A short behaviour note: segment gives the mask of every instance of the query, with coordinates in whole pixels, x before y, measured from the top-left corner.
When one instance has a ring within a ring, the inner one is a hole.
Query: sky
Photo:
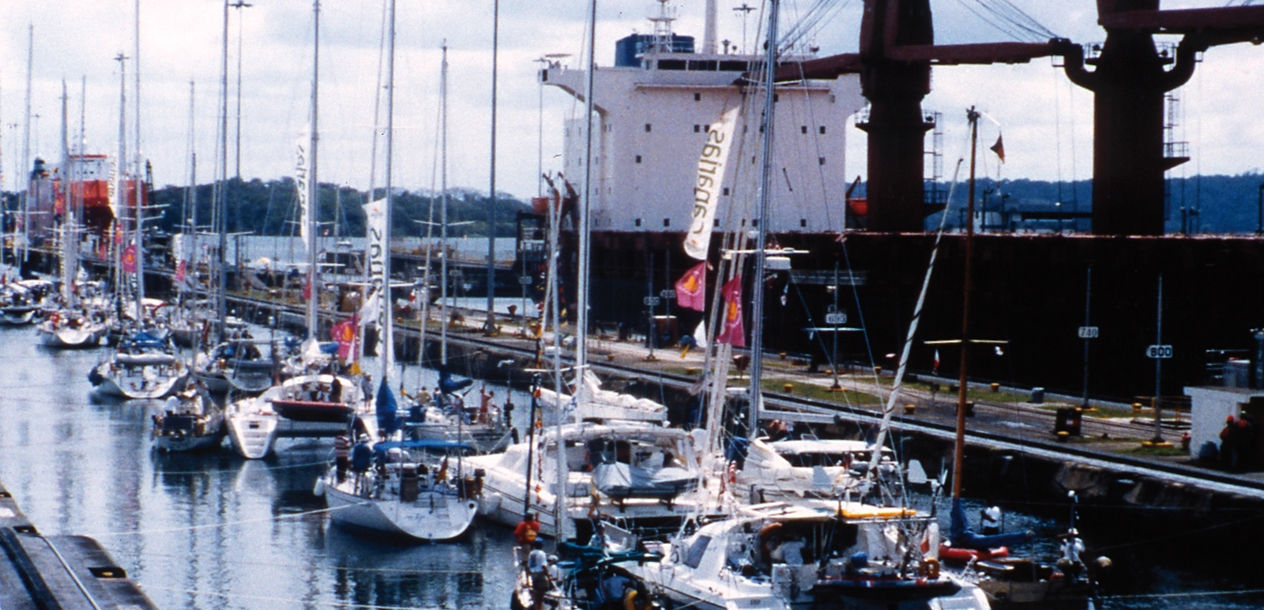
[[[5,2],[0,17],[0,189],[13,191],[22,169],[29,24],[32,28],[30,154],[59,159],[62,81],[67,83],[71,134],[77,133],[82,119],[86,152],[118,153],[119,143],[120,51],[125,55],[128,157],[134,156],[136,47],[133,36],[134,8],[140,6],[140,149],[152,165],[157,186],[188,184],[191,172],[190,151],[196,151],[196,180],[205,184],[216,176],[224,3],[219,0],[60,0],[53,2]],[[397,0],[393,185],[414,190],[438,187],[441,46],[448,46],[447,185],[487,193],[491,185],[493,24],[491,0]],[[1037,59],[1027,64],[936,68],[923,109],[942,113],[944,177],[965,153],[966,109],[975,106],[993,120],[981,126],[981,140],[990,141],[1003,132],[1006,162],[988,159],[987,174],[1007,179],[1076,180],[1091,178],[1092,95],[1069,84],[1051,59]],[[309,126],[312,71],[312,2],[308,0],[251,0],[253,6],[229,9],[228,175],[269,180],[293,174],[295,144]],[[562,60],[573,67],[582,65],[587,3],[576,0],[501,1],[497,81],[495,190],[524,199],[537,193],[539,172],[561,169],[562,123],[582,110],[566,93],[537,83],[538,60],[549,54],[570,54]],[[321,3],[318,180],[362,189],[383,182],[382,155],[372,170],[372,147],[384,4],[367,0],[326,2]],[[1239,44],[1209,49],[1190,83],[1176,91],[1180,102],[1172,114],[1174,139],[1189,142],[1194,161],[1172,171],[1176,175],[1258,173],[1264,126],[1250,108],[1261,95],[1264,48]],[[937,42],[1040,41],[1046,32],[1084,44],[1103,40],[1094,0],[1009,0],[1041,26],[1019,35],[979,17],[981,0],[932,0]],[[598,0],[596,63],[611,65],[615,40],[631,33],[653,31],[647,17],[659,11],[655,0]],[[861,0],[840,0],[799,44],[822,55],[856,51]],[[762,12],[734,12],[742,0],[717,0],[719,39],[754,47]],[[675,32],[702,38],[703,0],[675,0]],[[847,176],[865,175],[865,136],[848,122]],[[818,0],[783,0],[782,29],[801,20]],[[1166,0],[1163,8],[1209,8],[1226,4],[1207,0]],[[240,146],[235,145],[240,92]]]

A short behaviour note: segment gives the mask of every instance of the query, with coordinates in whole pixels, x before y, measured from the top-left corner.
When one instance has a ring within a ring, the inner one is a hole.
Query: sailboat
[[[153,415],[153,444],[157,450],[170,453],[202,451],[219,448],[225,436],[223,409],[217,405],[204,385],[196,383],[165,400],[161,414]]]
[[[1029,607],[1033,608],[1074,607],[1083,608],[1096,593],[1095,575],[1082,560],[1083,545],[1074,526],[1074,504],[1070,528],[1063,536],[1063,557],[1055,564],[1041,563],[1030,558],[1010,556],[1009,547],[1029,542],[1033,532],[979,533],[971,527],[962,504],[961,491],[964,468],[964,450],[968,384],[967,369],[970,323],[971,258],[974,224],[975,166],[980,113],[972,107],[966,112],[970,127],[970,167],[966,230],[964,238],[962,309],[957,409],[952,474],[952,499],[949,536],[939,550],[946,563],[951,560],[967,564],[962,573],[973,579],[996,607]],[[1104,557],[1099,565],[1110,563]]]
[[[342,374],[333,360],[316,339],[318,325],[317,308],[320,291],[317,265],[315,208],[318,194],[317,174],[319,51],[319,2],[314,2],[314,43],[310,133],[307,141],[298,141],[298,189],[302,237],[307,250],[307,268],[306,337],[302,344],[295,367],[297,374],[274,385],[259,395],[230,402],[225,410],[229,438],[235,450],[246,459],[260,459],[271,453],[277,437],[333,437],[347,432],[353,425],[366,426],[370,420],[363,419],[373,407],[360,383]],[[221,140],[227,132],[221,123]],[[224,317],[221,303],[220,318]]]
[[[526,441],[512,444],[500,453],[470,457],[466,462],[485,473],[480,514],[511,527],[527,512],[539,516],[540,534],[561,541],[572,539],[584,540],[599,527],[599,517],[606,517],[628,527],[660,532],[676,530],[688,517],[708,513],[709,492],[700,482],[699,460],[702,455],[696,437],[685,430],[664,425],[666,410],[661,404],[601,390],[587,362],[589,234],[589,198],[595,187],[591,174],[585,181],[585,193],[575,228],[578,242],[577,297],[573,367],[564,370],[561,361],[561,321],[557,284],[558,255],[549,256],[548,308],[553,322],[552,370],[554,385],[552,391],[537,383],[532,389],[532,420]],[[549,240],[556,252],[561,221],[558,206],[549,206]],[[541,411],[552,414],[556,425],[537,431],[535,416]],[[590,153],[594,111],[590,94],[585,109]],[[563,390],[563,375],[570,374],[577,380]],[[588,59],[590,75],[594,67],[590,43]]]
[[[461,536],[468,530],[477,514],[480,486],[477,480],[464,478],[461,459],[471,448],[458,442],[421,440],[378,442],[373,448],[379,467],[348,477],[336,463],[316,487],[324,492],[334,522],[421,540],[449,540]],[[377,401],[379,428],[388,435],[397,432],[400,426],[395,415],[395,403],[389,380],[394,366],[393,307],[389,297],[391,280],[390,248],[392,184],[395,1],[389,0],[387,74],[387,102],[385,198],[365,205],[370,237],[369,263],[380,298],[383,334],[380,348],[382,369]],[[446,92],[446,51],[445,47],[442,89]],[[436,462],[432,455],[442,453],[442,463]],[[452,457],[457,463],[450,467]]]
[[[60,230],[61,255],[60,308],[52,312],[38,327],[42,345],[55,348],[79,348],[96,347],[105,335],[109,318],[100,301],[78,293],[76,283],[79,272],[77,210],[72,197],[66,196],[63,201],[67,211]],[[67,99],[63,82],[62,113],[62,138],[63,158],[60,181],[62,193],[71,193],[73,163],[67,140],[66,113]]]

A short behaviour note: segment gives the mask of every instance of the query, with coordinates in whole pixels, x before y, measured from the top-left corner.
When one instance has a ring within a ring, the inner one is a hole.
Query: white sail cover
[[[723,114],[718,122],[710,126],[699,159],[695,183],[691,225],[684,242],[685,253],[697,260],[706,260],[720,194],[722,193],[722,182],[740,106],[736,106]]]

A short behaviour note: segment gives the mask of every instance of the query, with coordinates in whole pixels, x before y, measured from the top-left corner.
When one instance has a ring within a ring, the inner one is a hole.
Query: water
[[[46,535],[86,534],[95,537],[160,608],[311,608],[334,607],[427,608],[505,608],[512,583],[511,536],[507,528],[480,522],[466,539],[453,543],[395,544],[331,526],[323,501],[311,492],[329,457],[329,441],[282,440],[277,455],[265,461],[244,461],[227,449],[207,455],[164,455],[150,451],[150,418],[157,404],[93,402],[86,373],[105,351],[54,351],[38,347],[34,328],[0,328],[0,349],[9,365],[0,369],[0,445],[0,479],[35,526]],[[1253,548],[1226,548],[1220,554],[1195,551],[1187,536],[1141,540],[1130,531],[1095,531],[1082,525],[1081,532],[1090,546],[1106,546],[1120,577],[1103,607],[1112,609],[1203,608],[1254,608],[1264,606],[1264,594],[1243,595],[1207,593],[1257,587],[1259,580],[1250,567]],[[1064,510],[1045,506],[1028,514],[1011,511],[1006,517],[1007,529],[1033,529],[1046,541],[1038,549],[1052,556],[1057,551],[1051,536],[1065,528]],[[528,399],[515,392],[515,418],[525,419]],[[978,515],[978,503],[969,503],[967,515]],[[408,372],[408,387],[416,387],[416,373]],[[1258,514],[1245,525],[1259,530]]]
[[[105,350],[55,351],[38,347],[34,328],[0,330],[0,351],[11,365],[0,369],[0,444],[7,457],[0,462],[0,479],[29,519],[44,535],[85,534],[96,538],[160,608],[287,608],[320,607],[505,608],[511,588],[511,532],[485,522],[461,542],[409,545],[372,540],[330,525],[323,500],[312,493],[314,482],[329,461],[330,441],[282,440],[276,456],[264,461],[243,461],[228,449],[205,455],[164,455],[150,450],[151,418],[159,404],[93,402],[86,373]],[[516,405],[528,405],[525,395],[514,394]],[[415,388],[416,376],[410,371],[407,385]],[[503,398],[505,388],[488,386]],[[525,420],[526,407],[513,412]]]

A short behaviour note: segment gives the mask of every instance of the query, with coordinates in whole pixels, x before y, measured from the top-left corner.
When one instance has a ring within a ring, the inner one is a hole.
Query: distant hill
[[[1264,173],[1251,173],[1232,176],[1212,175],[1169,180],[1165,227],[1168,233],[1254,234],[1259,226],[1261,195],[1264,191]],[[1020,179],[1000,181],[984,179],[976,183],[977,207],[995,215],[989,222],[995,222],[1001,210],[1017,218],[1024,212],[1079,211],[1086,215],[1091,211],[1091,181],[1055,182]],[[229,230],[266,235],[293,235],[296,217],[294,180],[288,177],[277,180],[228,181]],[[329,184],[321,184],[319,219],[331,223],[338,211],[339,235],[354,236],[364,233],[364,217],[360,205],[365,200],[363,192]],[[486,236],[490,198],[471,189],[449,189],[449,219],[453,222],[472,221],[459,229],[462,234]],[[397,235],[417,235],[423,230],[416,221],[427,219],[430,203],[435,200],[435,220],[439,219],[436,193],[397,191],[393,226]],[[166,205],[161,224],[168,232],[176,228],[186,197],[186,187],[167,186],[153,191],[154,203]],[[497,198],[496,236],[514,236],[516,213],[530,209],[526,203],[503,193]],[[213,186],[200,184],[196,190],[199,226],[209,226]],[[1088,230],[1089,220],[1066,220],[1063,229]],[[1023,227],[1038,230],[1055,230],[1055,221],[1030,222]],[[18,205],[15,193],[3,193],[6,210],[16,209]],[[960,226],[961,217],[949,218],[950,226]],[[939,185],[946,193],[948,184]]]
[[[1264,174],[1252,173],[1233,176],[1213,175],[1167,180],[1166,225],[1167,233],[1190,233],[1245,234],[1254,233],[1258,227],[1261,194],[1264,190]],[[985,179],[976,183],[977,207],[993,212],[1004,210],[1016,216],[1024,212],[1053,212],[1059,209],[1059,201],[1063,212],[1081,211],[1087,213],[1091,211],[1091,180],[1068,182],[1052,182],[1021,179],[1000,181]],[[1067,220],[1064,228],[1070,229],[1073,221],[1077,230],[1088,230],[1090,222],[1086,219],[1077,221]],[[1034,224],[1040,228],[1053,228],[1054,220]],[[949,218],[950,225],[960,224],[960,218]],[[940,185],[946,191],[949,185]]]
[[[294,180],[289,177],[265,182],[258,179],[248,181],[228,180],[227,185],[227,224],[229,232],[249,232],[261,235],[289,235],[295,233],[295,223],[298,219]],[[366,200],[365,193],[354,189],[321,183],[319,191],[318,219],[323,233],[336,225],[338,236],[362,236],[365,232],[365,217],[361,206]],[[421,235],[426,229],[419,221],[431,220],[430,211],[433,202],[433,221],[439,221],[441,198],[437,193],[418,193],[396,190],[392,217],[393,233],[397,235]],[[486,235],[491,207],[489,197],[468,189],[449,189],[448,194],[448,218],[450,223],[469,222],[460,226],[460,234]],[[185,187],[167,186],[154,191],[152,196],[154,204],[165,205],[161,226],[170,232],[179,225],[189,192]],[[497,199],[496,235],[500,237],[515,236],[516,213],[529,209],[527,204],[503,192]],[[214,186],[207,184],[196,187],[197,225],[204,227],[210,226]],[[376,196],[383,197],[383,192],[379,189]]]

